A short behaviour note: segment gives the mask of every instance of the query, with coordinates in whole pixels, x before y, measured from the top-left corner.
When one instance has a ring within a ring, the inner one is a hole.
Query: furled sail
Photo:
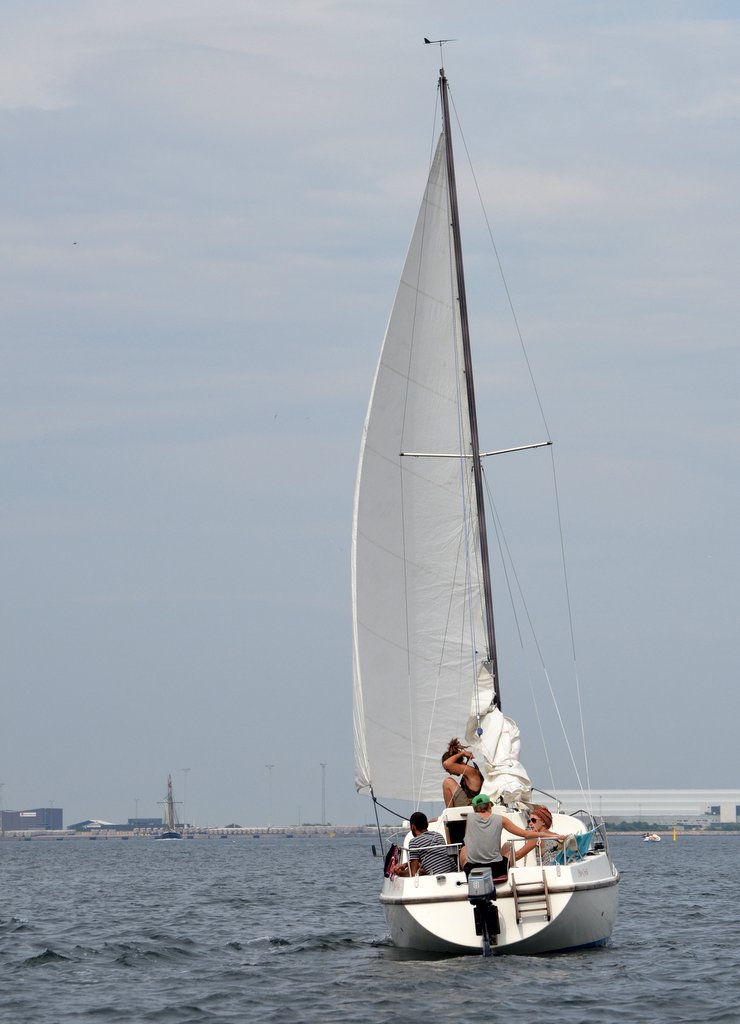
[[[507,805],[528,804],[531,800],[531,782],[525,769],[519,760],[520,746],[520,731],[514,720],[505,716],[493,703],[493,678],[484,663],[480,669],[478,679],[465,734],[466,741],[475,753],[475,761],[484,778],[482,791],[491,796],[494,802],[501,801]]]
[[[175,830],[175,810],[171,778],[168,774],[167,795],[164,804],[164,808],[165,826],[167,830]]]
[[[478,578],[477,527],[470,454],[470,426],[465,395],[460,325],[443,138],[438,145],[384,340],[363,435],[355,499],[352,560],[354,669],[354,733],[357,789],[381,796],[418,801],[441,799],[440,758],[451,736],[464,734],[471,692],[475,689],[478,667],[477,645],[485,646],[482,600]]]

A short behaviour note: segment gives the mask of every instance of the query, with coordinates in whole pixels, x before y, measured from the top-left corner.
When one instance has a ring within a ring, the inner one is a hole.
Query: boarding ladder
[[[516,881],[516,871],[512,872],[510,883],[515,907],[517,924],[521,924],[525,915],[533,915],[544,916],[547,921],[552,920],[550,896],[544,870],[540,869],[536,878],[531,878],[531,871],[527,880]]]

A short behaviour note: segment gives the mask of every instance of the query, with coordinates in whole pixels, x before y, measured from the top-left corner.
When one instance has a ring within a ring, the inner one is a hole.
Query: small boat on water
[[[175,802],[173,796],[173,791],[171,775],[168,775],[167,786],[167,793],[165,799],[162,801],[164,809],[164,822],[165,830],[156,838],[159,840],[182,840],[182,833],[178,831],[176,825]]]
[[[661,836],[654,832],[650,833],[645,833],[643,836],[643,842],[661,842]]]
[[[355,771],[357,790],[379,800],[419,803],[441,799],[440,755],[452,736],[465,736],[497,814],[526,830],[534,789],[519,758],[519,729],[502,711],[485,509],[484,457],[543,446],[550,441],[491,452],[480,450],[446,75],[442,67],[439,80],[443,124],[379,359],[363,433],[354,503],[352,553]],[[551,830],[568,837],[561,852],[545,859],[534,850],[508,868],[505,879],[466,877],[458,859],[471,806],[446,806],[429,825],[453,856],[456,869],[434,875],[399,875],[386,869],[380,896],[393,943],[399,947],[437,953],[551,953],[602,945],[609,939],[616,916],[619,874],[610,855],[604,826],[589,813],[563,814],[557,802]],[[400,865],[408,865],[409,823],[397,839]],[[504,830],[502,837],[516,844],[518,838]]]

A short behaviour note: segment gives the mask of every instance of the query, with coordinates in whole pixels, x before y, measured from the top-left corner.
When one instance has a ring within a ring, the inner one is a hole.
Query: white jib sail
[[[440,139],[384,340],[364,430],[355,497],[352,562],[354,655],[354,723],[357,789],[380,796],[414,800],[440,800],[442,778],[440,758],[452,735],[463,735],[485,643],[482,603],[477,567],[478,551],[470,440],[443,139]],[[427,453],[418,457],[400,453]]]

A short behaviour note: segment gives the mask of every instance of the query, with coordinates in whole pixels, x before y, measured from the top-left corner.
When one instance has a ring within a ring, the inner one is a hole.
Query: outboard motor
[[[498,914],[498,910],[495,904],[496,896],[492,873],[489,867],[471,868],[468,877],[468,888],[469,900],[473,907],[476,934],[482,936],[483,956],[489,956],[491,951],[491,940],[496,944],[498,935],[500,931]]]

